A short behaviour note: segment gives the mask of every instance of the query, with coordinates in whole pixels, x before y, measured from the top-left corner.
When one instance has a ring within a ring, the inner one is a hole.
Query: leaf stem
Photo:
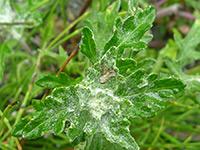
[[[29,99],[29,97],[32,87],[32,83],[31,83],[28,88],[28,91],[27,91],[24,99],[22,103],[21,108],[20,108],[15,121],[14,125],[16,125],[19,121],[21,118],[24,111],[24,109]]]
[[[57,75],[61,74],[59,73],[62,72],[68,63],[71,59],[73,57],[78,53],[79,49],[79,44],[76,48],[76,49],[73,50],[73,51],[68,58],[61,68],[57,73],[56,75]],[[43,101],[49,93],[50,91],[50,89],[47,89],[47,90],[44,95],[43,94],[42,101]]]
[[[18,103],[17,101],[13,103],[8,105],[4,111],[2,115],[1,120],[1,121],[5,122],[4,121],[5,116],[10,109],[11,108],[15,105],[19,104]]]

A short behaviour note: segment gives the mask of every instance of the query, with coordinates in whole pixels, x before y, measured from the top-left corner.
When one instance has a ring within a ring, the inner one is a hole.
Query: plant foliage
[[[90,60],[91,65],[87,70],[82,80],[78,82],[71,82],[64,73],[57,76],[50,75],[41,77],[36,83],[40,86],[53,89],[51,95],[47,96],[44,101],[36,100],[32,102],[35,111],[25,118],[13,128],[12,135],[29,139],[34,139],[43,135],[49,131],[57,135],[64,131],[71,142],[79,138],[84,134],[86,134],[84,142],[76,146],[76,149],[96,149],[100,150],[106,147],[109,149],[124,149],[135,150],[139,148],[133,137],[131,135],[129,129],[130,123],[129,118],[138,116],[146,118],[153,117],[159,109],[164,108],[166,102],[171,99],[186,86],[178,79],[174,78],[164,78],[160,79],[157,74],[152,73],[148,74],[143,67],[137,67],[141,63],[134,60],[135,55],[140,51],[146,48],[148,43],[153,37],[147,32],[151,27],[156,15],[155,7],[149,6],[143,10],[138,7],[135,0],[129,0],[129,16],[123,19],[116,15],[119,9],[120,1],[117,1],[108,7],[106,11],[97,14],[99,20],[94,20],[95,24],[88,20],[84,22],[84,28],[82,32],[82,37],[81,52]]]
[[[194,49],[198,46],[198,45],[200,42],[199,40],[195,40],[200,36],[200,19],[197,19],[194,24],[191,30],[188,34],[184,39],[182,39],[178,36],[175,34],[174,38],[179,50],[176,56],[176,58],[175,60],[169,57],[166,57],[166,64],[172,74],[180,79],[187,84],[187,88],[189,92],[195,92],[200,91],[199,86],[200,88],[200,76],[198,75],[188,75],[184,73],[182,69],[187,65],[188,65],[194,61],[199,60],[200,58],[200,52]]]

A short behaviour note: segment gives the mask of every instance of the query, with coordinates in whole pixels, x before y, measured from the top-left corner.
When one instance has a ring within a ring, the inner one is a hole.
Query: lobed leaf
[[[179,49],[176,60],[180,61],[181,67],[183,67],[188,64],[192,62],[194,60],[199,60],[200,58],[200,52],[196,51],[195,48],[200,42],[199,40],[195,40],[200,36],[200,19],[196,19],[196,20],[192,28],[185,38],[183,39],[179,38],[176,34],[174,37],[175,41]]]
[[[69,76],[68,76],[64,73],[61,72],[60,74],[55,76],[56,75],[49,75],[43,76],[36,81],[36,84],[39,86],[46,88],[52,89],[58,87],[67,86],[75,84],[76,82],[71,80]]]
[[[144,70],[139,69],[127,77],[124,82],[123,82],[119,85],[117,90],[115,91],[115,95],[116,95],[122,98],[129,100],[132,105],[127,111],[129,115],[133,116],[150,117],[154,116],[156,112],[160,109],[164,107],[165,104],[167,99],[171,99],[176,94],[182,90],[183,90],[185,86],[180,80],[167,78],[168,79],[158,79],[158,76],[155,74],[151,74],[147,76],[146,75],[144,71]]]
[[[183,72],[182,69],[180,61],[174,60],[172,58],[168,57],[166,57],[165,60],[167,66],[172,74],[176,77],[181,79],[187,86],[186,88],[191,92],[200,92],[200,88],[199,90],[200,84],[200,76],[196,75],[188,75]]]
[[[68,86],[69,83],[64,74],[55,77],[51,76],[43,77],[38,84],[42,86],[54,88],[53,93],[43,101],[38,102],[32,101],[36,111],[32,117],[32,119],[26,120],[21,124],[16,125],[12,133],[16,136],[22,136],[28,139],[39,137],[49,131],[58,134],[65,131],[70,141],[73,141],[86,133],[86,141],[80,145],[75,146],[78,149],[83,149],[100,150],[105,148],[112,149],[124,149],[135,150],[139,148],[133,137],[131,135],[129,129],[129,118],[137,116],[146,117],[152,117],[159,109],[163,108],[167,100],[172,99],[174,95],[181,91],[185,86],[180,80],[172,78],[161,79],[155,74],[147,74],[145,70],[137,67],[148,68],[147,61],[137,63],[133,58],[135,54],[128,57],[123,57],[128,47],[133,52],[146,48],[148,42],[152,37],[145,33],[150,29],[152,23],[155,18],[155,8],[149,7],[144,10],[137,8],[136,11],[131,6],[129,11],[135,15],[130,16],[123,20],[117,18],[113,27],[114,22],[106,21],[105,18],[110,18],[113,12],[113,21],[116,17],[115,13],[119,10],[120,1],[116,1],[105,13],[98,13],[98,23],[93,25],[91,22],[86,22],[88,26],[83,29],[82,37],[81,52],[89,58],[93,65],[85,72],[84,79],[79,83],[74,85]],[[130,4],[136,7],[136,1],[131,0]],[[106,35],[111,35],[106,37],[100,41]]]
[[[199,60],[200,58],[200,52],[195,49],[198,45],[200,42],[199,40],[195,40],[200,36],[200,19],[198,18],[193,25],[191,30],[184,39],[182,39],[176,35],[175,34],[174,38],[179,50],[178,51],[177,56],[173,59],[169,57],[166,57],[165,60],[167,66],[172,74],[176,77],[180,78],[187,86],[186,89],[187,87],[188,92],[199,92],[200,82],[200,76],[198,75],[188,75],[183,72],[183,67],[196,60]]]

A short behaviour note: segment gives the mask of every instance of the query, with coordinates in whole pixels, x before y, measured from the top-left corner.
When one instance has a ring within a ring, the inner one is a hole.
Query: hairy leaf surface
[[[177,79],[173,78],[159,79],[158,75],[154,74],[147,74],[144,69],[148,68],[145,62],[141,62],[137,63],[132,54],[131,57],[125,57],[125,53],[128,47],[132,52],[141,50],[145,48],[152,36],[146,33],[150,28],[155,18],[155,8],[149,7],[143,10],[129,6],[129,10],[134,16],[129,16],[123,20],[115,15],[108,16],[119,9],[120,1],[116,1],[107,9],[105,13],[100,12],[98,15],[98,29],[87,20],[87,26],[83,29],[82,38],[81,52],[86,55],[93,65],[86,71],[83,80],[79,83],[75,85],[72,84],[68,85],[68,80],[60,78],[63,74],[56,77],[41,78],[40,82],[42,86],[54,88],[52,94],[47,97],[44,101],[37,102],[33,102],[36,111],[30,120],[26,120],[16,125],[12,132],[16,136],[22,136],[28,139],[37,138],[49,131],[58,134],[64,131],[71,142],[82,135],[86,134],[86,141],[76,146],[77,149],[100,150],[105,148],[112,149],[120,149],[135,150],[140,149],[131,135],[129,129],[130,123],[129,118],[137,116],[146,117],[151,117],[155,115],[157,111],[165,106],[166,101],[171,99],[186,86]],[[60,86],[62,87],[54,87],[48,84],[50,80],[55,81],[55,85]],[[131,0],[130,4],[136,7],[136,1]],[[105,37],[106,42],[99,41],[106,35],[110,35]],[[116,21],[110,22],[107,18],[111,18]]]

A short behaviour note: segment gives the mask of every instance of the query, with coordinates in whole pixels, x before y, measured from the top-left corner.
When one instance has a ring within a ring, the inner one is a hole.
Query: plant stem
[[[159,1],[154,4],[155,8],[158,8],[167,2],[167,0],[161,0]]]
[[[79,49],[79,44],[74,51],[73,49],[73,51],[68,58],[61,68],[57,73],[56,75],[59,75],[61,71],[62,72],[66,66],[73,56],[74,56],[78,53]]]
[[[118,15],[119,16],[123,15],[128,14],[128,11],[121,11],[123,12],[119,12]]]
[[[24,99],[22,103],[21,108],[20,108],[15,121],[14,125],[16,125],[19,121],[21,118],[24,111],[24,109],[29,99],[30,93],[32,89],[33,84],[36,77],[37,73],[40,63],[41,57],[41,53],[39,53],[36,66],[33,76],[31,83],[29,84],[28,91],[27,91]]]
[[[58,40],[60,40],[71,28],[84,18],[88,15],[88,12],[85,13],[81,16],[78,18],[72,23],[62,32],[51,42],[47,48],[48,51]]]
[[[186,74],[194,73],[200,71],[200,67],[194,67],[196,68],[191,68],[191,69],[184,72]]]
[[[62,44],[66,41],[79,33],[83,30],[83,28],[79,28],[81,29],[76,30],[61,40],[57,43],[51,47],[50,46],[49,50],[53,49]]]
[[[181,5],[177,3],[175,4],[174,4],[168,7],[162,9],[157,12],[156,20],[157,19],[162,18],[168,16],[170,16],[177,13],[181,7]]]
[[[22,103],[21,108],[20,108],[15,121],[14,125],[16,125],[19,121],[21,118],[24,111],[24,109],[29,99],[29,96],[32,88],[32,84],[30,84],[28,88],[28,91],[27,91],[24,99]]]
[[[140,143],[140,144],[144,144],[149,136],[151,131],[151,128],[148,128],[147,132],[143,133],[145,134],[143,137],[141,142]]]
[[[48,0],[44,0],[38,4],[30,9],[31,10],[26,11],[25,13],[31,12],[40,7],[46,3],[50,1]]]
[[[90,5],[92,1],[93,0],[87,0],[84,4],[79,13],[79,14],[77,18],[81,16],[82,14],[83,16],[83,14],[87,9]],[[70,31],[70,33],[74,32],[74,31],[76,27],[76,23]]]
[[[7,128],[12,130],[11,124],[10,126],[8,119],[7,121],[7,118],[4,118],[3,122],[1,119],[0,122],[0,138],[4,130],[4,126],[5,128],[4,124],[6,124],[6,126],[9,127]],[[0,117],[1,115],[2,117],[3,113],[0,109]]]
[[[193,14],[183,11],[179,11],[178,10],[177,15],[189,20],[195,21],[196,20],[196,16],[193,15]]]
[[[39,53],[37,62],[35,70],[33,76],[31,83],[33,85],[35,79],[37,74],[38,69],[40,64],[41,58],[41,53]]]
[[[163,130],[164,120],[164,118],[162,118],[160,127],[156,135],[156,136],[153,141],[151,145],[154,145],[157,141],[160,135],[162,130]],[[147,149],[150,150],[151,150],[151,148]]]
[[[149,145],[147,144],[141,145],[141,147],[146,148],[151,148],[149,147],[154,148],[181,148],[189,146],[200,146],[200,142],[195,142],[197,143],[186,143],[172,144],[164,144],[160,145],[162,144]]]
[[[5,115],[7,114],[8,110],[10,110],[10,108],[11,108],[15,105],[19,103],[17,101],[13,103],[8,105],[4,111],[1,118],[1,121],[4,122]]]
[[[35,21],[26,21],[24,22],[0,22],[0,26],[3,25],[34,25],[35,23]]]
[[[18,150],[23,150],[22,147],[19,142],[17,138],[16,137],[14,138],[18,148]]]
[[[0,137],[2,135],[5,125],[6,125],[11,132],[12,128],[9,122],[6,117],[5,117],[8,112],[10,109],[11,108],[15,105],[19,103],[18,102],[14,102],[14,103],[8,105],[4,111],[5,112],[1,112],[0,110],[1,115],[0,113],[1,117],[0,124]]]
[[[166,132],[162,131],[159,133],[164,137],[170,141],[175,144],[181,144],[181,142]]]
[[[8,144],[2,143],[0,141],[0,146],[1,148],[4,147],[2,150],[9,150],[7,149],[12,150],[17,150]]]
[[[57,75],[61,74],[59,73],[62,72],[68,63],[71,59],[73,57],[78,53],[79,49],[79,44],[76,48],[76,49],[73,50],[73,51],[68,58],[61,68],[57,73],[56,75]],[[49,94],[50,90],[51,89],[47,89],[47,90],[43,96],[42,99],[42,101],[45,100],[46,96]]]

